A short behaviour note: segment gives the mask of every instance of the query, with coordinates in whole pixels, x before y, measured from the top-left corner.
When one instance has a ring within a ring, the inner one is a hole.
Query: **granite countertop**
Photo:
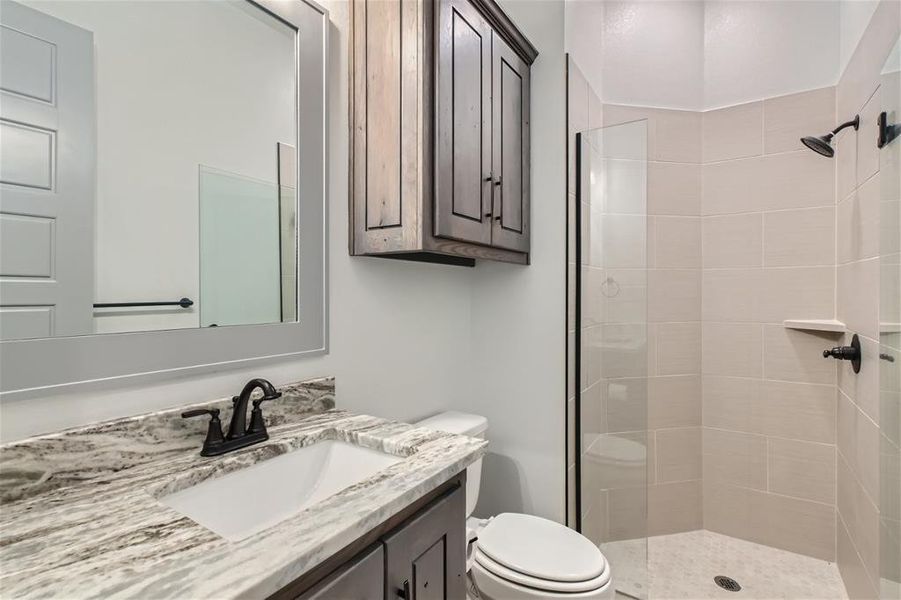
[[[31,439],[0,448],[0,593],[5,598],[63,597],[68,599],[125,597],[140,598],[261,598],[273,593],[467,467],[484,453],[485,441],[418,428],[405,424],[331,408],[334,404],[321,399],[296,411],[283,411],[270,419],[269,441],[219,457],[203,458],[198,455],[206,423],[185,425],[174,410]],[[239,542],[229,542],[155,500],[162,495],[214,476],[326,439],[341,440],[401,456],[404,460],[284,521]],[[165,423],[174,423],[176,434]]]

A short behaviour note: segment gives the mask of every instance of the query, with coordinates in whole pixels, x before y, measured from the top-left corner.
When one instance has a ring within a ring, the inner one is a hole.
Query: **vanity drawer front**
[[[382,600],[384,596],[384,561],[385,553],[381,544],[378,544],[344,567],[340,569],[338,573],[297,598],[297,600]]]
[[[384,539],[386,568],[385,597],[392,600],[403,596],[407,600],[457,600],[465,598],[465,488],[460,486],[454,488]]]

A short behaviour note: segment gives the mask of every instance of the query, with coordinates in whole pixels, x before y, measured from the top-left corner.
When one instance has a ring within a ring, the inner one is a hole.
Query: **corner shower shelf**
[[[843,333],[846,329],[845,323],[834,319],[804,320],[793,319],[783,321],[784,327],[789,329],[824,332]]]

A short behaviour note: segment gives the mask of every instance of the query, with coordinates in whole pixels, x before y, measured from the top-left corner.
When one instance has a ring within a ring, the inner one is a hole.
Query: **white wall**
[[[566,0],[566,47],[604,103],[690,110],[707,110],[790,93],[835,85],[839,75],[840,40],[853,37],[851,33],[840,35],[841,11],[859,13],[863,8],[841,8],[851,0],[708,0],[704,1],[664,0]]]
[[[536,514],[562,522],[565,518],[565,265],[566,224],[565,217],[565,56],[563,50],[564,22],[562,0],[501,0],[500,4],[541,52],[531,71],[532,102],[531,125],[532,146],[532,264],[527,267],[512,267],[498,263],[482,262],[476,267],[472,289],[472,386],[469,396],[459,398],[464,409],[486,415],[489,420],[490,455],[485,459],[478,515],[491,515],[506,510]]]
[[[719,0],[705,2],[704,73],[704,110],[717,108],[834,85],[839,77],[839,4],[836,0],[780,0],[763,2],[758,0]]]
[[[115,311],[106,309],[95,311],[95,331],[101,333],[199,326],[199,164],[277,184],[277,141],[296,146],[294,115],[294,31],[248,4],[200,1],[162,2],[109,2],[61,0],[29,0],[29,6],[94,33],[97,145],[97,181],[95,245],[95,302],[174,300],[186,296],[198,303],[190,310]]]
[[[0,404],[0,440],[8,441],[66,427],[234,394],[250,376],[264,376],[277,384],[315,376],[336,375],[338,406],[355,411],[402,420],[418,419],[448,408],[478,412],[491,418],[491,453],[483,477],[486,494],[482,505],[496,511],[524,508],[561,521],[564,516],[564,359],[565,337],[564,290],[565,213],[564,192],[565,161],[563,29],[563,1],[504,0],[503,5],[541,51],[532,78],[532,124],[533,264],[528,267],[486,262],[473,269],[348,256],[347,247],[347,164],[348,140],[347,93],[348,3],[336,0],[323,3],[331,12],[329,89],[330,171],[330,355],[319,358],[186,379],[164,385],[114,389],[98,393],[69,394]]]
[[[875,11],[879,4],[879,0],[840,0],[840,55],[839,72],[843,74]]]

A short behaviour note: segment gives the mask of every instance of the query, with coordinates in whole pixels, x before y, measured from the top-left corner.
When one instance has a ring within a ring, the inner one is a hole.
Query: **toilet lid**
[[[607,585],[610,580],[610,570],[605,558],[604,563],[604,572],[598,577],[586,581],[564,582],[538,578],[519,573],[501,565],[477,549],[475,553],[475,564],[499,578],[530,589],[548,592],[573,594],[596,591]]]
[[[531,577],[554,582],[584,582],[598,578],[606,571],[606,562],[600,550],[589,540],[574,530],[552,521],[535,516],[515,513],[502,513],[496,517],[481,530],[478,539],[478,549],[491,560],[515,572]]]

